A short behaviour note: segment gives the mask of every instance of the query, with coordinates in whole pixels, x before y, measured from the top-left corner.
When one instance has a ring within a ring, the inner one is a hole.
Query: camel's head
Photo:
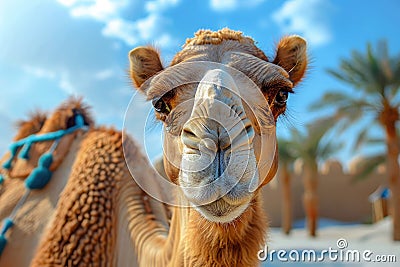
[[[50,116],[46,116],[44,113],[40,112],[33,113],[28,120],[24,120],[17,123],[18,131],[14,138],[15,142],[33,135],[37,135],[37,136],[70,128],[75,125],[75,117],[79,114],[83,117],[84,123],[89,126],[93,124],[92,120],[87,107],[83,104],[81,99],[74,98],[70,98],[59,106]],[[23,147],[19,148],[17,153],[12,162],[9,172],[10,177],[27,177],[37,165],[38,160],[41,155],[49,150],[54,142],[53,140],[33,143],[28,151],[27,158],[21,158],[21,152]],[[75,133],[66,135],[60,139],[57,146],[54,151],[53,156],[54,154],[53,162],[50,169],[55,170],[62,161],[68,151],[75,136]],[[9,154],[5,155],[5,159],[10,158]]]
[[[190,203],[202,216],[211,221],[222,223],[230,222],[238,217],[248,208],[261,186],[271,180],[277,170],[277,160],[275,138],[275,124],[278,116],[285,111],[287,99],[293,88],[303,78],[307,65],[306,42],[298,36],[287,36],[279,42],[275,59],[271,63],[263,52],[254,45],[254,41],[238,32],[225,29],[217,32],[199,31],[194,38],[188,39],[181,52],[176,55],[169,67],[163,68],[157,51],[150,47],[139,47],[130,51],[130,71],[133,82],[152,102],[157,116],[164,124],[164,166],[170,180],[181,187],[184,195]]]

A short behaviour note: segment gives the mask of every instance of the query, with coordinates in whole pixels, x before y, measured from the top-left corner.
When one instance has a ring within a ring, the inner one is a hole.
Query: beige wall
[[[348,222],[361,222],[370,221],[372,212],[371,205],[368,200],[368,196],[378,188],[380,184],[385,184],[386,180],[385,170],[382,166],[367,178],[361,181],[354,181],[352,173],[357,172],[357,163],[361,160],[357,160],[350,164],[349,171],[344,172],[341,164],[336,161],[329,161],[322,166],[319,177],[319,211],[320,217],[328,218]],[[281,204],[282,200],[281,185],[278,173],[272,182],[263,188],[263,193],[264,205],[268,215],[271,226],[281,226]],[[301,163],[298,162],[295,173],[292,177],[292,191],[293,221],[304,217],[304,213],[302,203],[302,198],[303,188],[301,175],[302,173]]]

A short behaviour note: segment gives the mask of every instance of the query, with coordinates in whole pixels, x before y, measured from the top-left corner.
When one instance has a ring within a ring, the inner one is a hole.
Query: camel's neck
[[[191,208],[190,212],[187,227],[185,234],[181,239],[185,244],[184,258],[190,266],[256,266],[260,263],[257,258],[257,253],[261,247],[265,242],[267,224],[264,212],[261,205],[260,197],[256,197],[252,202],[250,207],[235,221],[228,224],[224,224],[214,223],[206,220],[196,211]]]
[[[129,236],[134,243],[134,249],[137,253],[139,266],[258,266],[257,253],[265,242],[267,223],[258,196],[242,216],[230,224],[220,224],[207,221],[196,211],[191,208],[174,207],[168,237],[166,228],[147,213],[139,191],[133,193],[132,189],[124,189],[130,196],[139,196],[131,198],[130,203],[126,208],[125,214],[129,214],[130,220],[124,220],[128,225]]]
[[[135,266],[134,262],[138,262],[140,266],[166,266],[169,260],[166,247],[168,236],[168,230],[167,211],[164,205],[146,195],[142,190],[134,181],[129,170],[125,167],[125,174],[118,183],[118,189],[116,205],[117,231],[117,241],[115,250],[115,254],[117,261],[116,266]],[[157,188],[157,179],[156,174],[145,157],[141,153],[136,145],[130,140],[125,140],[124,148],[126,152],[125,157],[130,167],[134,167],[132,174],[135,175],[135,179],[139,179],[154,183],[152,186]]]

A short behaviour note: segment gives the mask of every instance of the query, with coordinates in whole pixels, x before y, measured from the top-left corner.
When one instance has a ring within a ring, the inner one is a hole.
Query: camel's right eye
[[[162,97],[160,98],[154,99],[152,102],[153,106],[156,111],[156,112],[161,113],[167,115],[169,114],[171,110],[168,104],[164,101]]]

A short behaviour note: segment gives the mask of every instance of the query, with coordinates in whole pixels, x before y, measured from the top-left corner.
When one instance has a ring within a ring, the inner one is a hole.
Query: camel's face
[[[253,144],[256,135],[260,138],[260,132],[256,126],[257,122],[248,105],[245,110],[244,105],[252,101],[246,95],[240,94],[239,88],[243,89],[246,85],[222,69],[218,68],[207,71],[197,86],[191,112],[188,120],[184,123],[180,140],[182,149],[182,157],[178,181],[186,197],[201,214],[209,220],[222,223],[231,221],[240,215],[248,206],[259,184],[259,173],[257,167],[256,153]],[[270,114],[257,114],[265,117]],[[270,123],[275,123],[270,118]],[[267,117],[262,120],[268,121]]]
[[[155,51],[150,48],[140,48],[130,51],[132,78],[153,102],[157,117],[165,123],[164,148],[164,163],[167,174],[173,182],[180,185],[185,196],[200,214],[210,221],[222,223],[231,222],[243,213],[250,204],[256,193],[258,188],[265,184],[274,176],[276,169],[275,143],[261,147],[262,141],[271,142],[265,135],[265,129],[274,129],[276,119],[285,110],[287,97],[294,84],[300,80],[304,73],[306,61],[304,40],[298,37],[284,40],[288,43],[292,42],[291,47],[281,47],[275,60],[279,65],[267,62],[265,56],[251,43],[226,40],[214,45],[188,45],[175,58],[171,67],[163,70]],[[142,72],[150,66],[162,68],[154,72],[159,72],[150,79],[151,74]],[[285,59],[296,63],[280,63]]]

